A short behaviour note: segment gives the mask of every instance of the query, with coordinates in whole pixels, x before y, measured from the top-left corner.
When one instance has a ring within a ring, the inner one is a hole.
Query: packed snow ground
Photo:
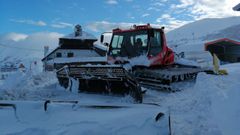
[[[172,126],[173,134],[182,135],[222,135],[238,135],[240,132],[240,108],[238,104],[240,101],[240,63],[235,64],[229,64],[221,67],[228,70],[229,75],[224,76],[210,75],[203,73],[199,73],[195,83],[190,82],[184,91],[173,93],[167,93],[150,90],[144,95],[144,103],[156,103],[160,105],[133,104],[131,97],[120,97],[105,95],[89,94],[81,93],[77,94],[67,91],[58,85],[54,73],[29,72],[25,73],[20,72],[13,74],[6,80],[1,83],[0,90],[0,95],[1,103],[14,103],[17,107],[17,119],[14,115],[14,111],[10,108],[0,108],[0,132],[5,135],[38,134],[46,134],[50,135],[54,134],[92,134],[144,134],[162,134],[167,132],[166,117],[170,113],[172,121]],[[80,103],[72,108],[72,104],[50,104],[46,113],[43,108],[44,101],[49,99],[52,100],[76,100]],[[121,106],[124,108],[106,109],[86,108],[84,105],[114,105]],[[155,117],[159,112],[163,112],[167,114],[159,122],[155,122]]]

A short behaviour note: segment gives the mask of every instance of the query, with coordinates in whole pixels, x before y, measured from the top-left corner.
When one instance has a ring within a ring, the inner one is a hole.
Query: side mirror
[[[103,43],[104,39],[104,35],[101,35],[100,38],[100,42]]]

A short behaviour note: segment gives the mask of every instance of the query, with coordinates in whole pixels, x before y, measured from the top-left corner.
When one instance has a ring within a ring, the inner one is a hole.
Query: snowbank
[[[47,72],[35,72],[31,71],[23,72],[19,71],[9,75],[7,79],[2,81],[1,85],[0,86],[0,99],[9,100],[39,100],[44,99],[55,94],[55,90],[58,82],[56,76],[55,78],[55,73]],[[53,89],[49,89],[49,87],[55,88]]]
[[[171,100],[169,107],[172,109],[173,114],[176,114],[175,119],[175,130],[176,134],[204,134],[208,135],[212,134],[221,135],[238,135],[240,132],[240,109],[239,105],[240,99],[240,90],[239,92],[240,84],[240,63],[236,64],[231,64],[222,66],[229,71],[229,75],[225,76],[208,75],[204,73],[200,73],[197,78],[196,83],[191,90],[187,90],[176,97],[175,93],[173,98],[167,101]],[[176,101],[173,104],[172,101]]]
[[[33,102],[11,101],[13,102],[7,101],[7,103],[14,103],[17,107],[17,115],[18,119],[14,118],[14,114],[9,114],[9,112],[13,110],[7,109],[2,110],[4,111],[0,111],[0,119],[1,117],[0,125],[2,134],[13,134],[24,135],[29,134],[60,135],[77,135],[81,134],[86,135],[118,135],[133,134],[144,135],[149,134],[153,135],[161,134],[168,135],[168,115],[164,116],[157,122],[155,121],[155,117],[161,110],[160,108],[153,105],[137,105],[119,104],[114,106],[119,106],[119,108],[109,108],[105,109],[103,108],[90,108],[92,107],[85,104],[78,104],[72,107],[72,104],[62,103],[48,104],[48,108],[45,112],[43,106],[44,102],[38,101]]]

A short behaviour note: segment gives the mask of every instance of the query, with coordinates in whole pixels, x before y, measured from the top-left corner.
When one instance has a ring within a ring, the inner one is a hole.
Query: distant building
[[[25,72],[26,70],[25,66],[23,66],[25,65],[21,63],[18,68],[20,71]]]
[[[240,42],[236,41],[226,38],[222,38],[217,40],[205,43],[205,50],[211,52],[212,54],[215,53],[222,62],[230,62],[228,63],[240,62]]]
[[[233,10],[238,11],[240,11],[240,3],[234,7],[233,6]]]
[[[43,63],[44,69],[48,71],[52,71],[52,70],[61,68],[62,66],[68,62],[75,62],[82,58],[83,57],[96,57],[100,56],[97,52],[93,50],[93,43],[98,40],[93,35],[88,33],[84,31],[82,31],[82,29],[80,25],[76,25],[75,27],[75,31],[74,33],[61,38],[59,38],[59,46],[51,52],[47,54],[48,47],[45,47],[45,57],[42,59]]]
[[[12,72],[17,71],[18,68],[17,67],[15,63],[8,62],[6,63],[5,64],[1,66],[0,71],[1,72]]]
[[[0,68],[0,80],[2,80],[6,79],[9,75],[9,74],[19,71],[25,71],[25,67],[22,63],[18,64],[20,63],[5,62],[7,63],[4,63],[4,65],[1,65]]]

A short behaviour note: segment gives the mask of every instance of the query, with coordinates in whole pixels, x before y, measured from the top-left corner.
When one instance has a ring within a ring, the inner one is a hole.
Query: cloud
[[[161,2],[156,2],[152,5],[160,7],[165,5]]]
[[[161,17],[157,18],[156,21],[158,23],[162,23],[171,21],[175,20],[177,20],[169,15],[171,14],[165,14],[161,15]]]
[[[55,46],[58,44],[58,38],[63,36],[65,35],[55,32],[39,32],[27,35],[27,34],[20,33],[16,33],[12,32],[14,33],[9,33],[1,35],[0,36],[0,43],[6,43],[6,41],[8,42],[10,46],[13,45],[20,47],[20,46],[23,47],[31,49],[42,49],[44,45]]]
[[[167,0],[152,0],[152,4],[151,2],[149,6],[147,9],[148,10],[156,11],[157,12],[162,11],[162,10],[164,6],[164,10],[166,10],[166,4]]]
[[[105,21],[99,21],[97,22],[89,23],[86,27],[90,30],[96,32],[101,32],[112,31],[112,29],[119,28],[129,28],[134,25],[136,24],[137,25],[142,25],[147,23],[137,22],[139,23],[134,23],[122,22],[118,23]],[[154,27],[161,27],[160,25],[156,24],[150,24]]]
[[[170,19],[172,17],[168,14],[163,14],[161,17],[161,18],[166,19]]]
[[[158,12],[161,11],[159,8],[155,7],[150,7],[146,9],[150,11],[151,10]]]
[[[106,3],[111,5],[115,5],[118,4],[117,0],[107,0]]]
[[[105,31],[110,31],[114,28],[118,27],[118,24],[116,23],[112,23],[105,21],[96,21],[98,22],[89,23],[86,27],[92,31],[96,32]]]
[[[28,35],[21,33],[17,33],[13,32],[11,33],[10,33],[3,35],[0,36],[0,41],[16,41],[14,42],[24,40],[28,37]]]
[[[197,20],[205,18],[220,18],[234,16],[239,16],[239,13],[233,11],[232,8],[234,6],[239,3],[237,1],[229,0],[180,0],[180,4],[174,5],[171,6],[172,9],[177,10],[188,10],[190,15],[194,17],[192,18],[195,20]]]
[[[150,15],[151,14],[146,13],[142,15],[142,17],[146,17]]]
[[[193,21],[179,20],[173,17],[169,14],[163,14],[162,16],[156,19],[156,22],[160,24],[162,24],[166,26],[167,26],[166,29],[166,31],[169,31],[175,29],[184,25]]]
[[[18,23],[22,23],[27,24],[38,26],[46,26],[47,25],[44,21],[38,20],[40,21],[26,20],[21,20],[11,19],[10,21]]]
[[[165,0],[152,0],[147,10],[152,10],[148,12],[154,12],[152,11],[158,12],[156,13],[161,12],[162,15],[160,17],[156,18],[156,23],[158,23],[166,26],[167,30],[172,30],[194,21],[206,18],[221,18],[235,16],[240,16],[239,12],[234,12],[232,9],[235,5],[239,3],[239,2],[232,0],[181,0],[177,3],[170,2]],[[161,10],[163,3],[166,8],[162,12],[162,8]]]
[[[54,24],[52,24],[51,27],[58,28],[64,28],[71,27],[71,29],[74,25],[70,23],[60,22]]]

